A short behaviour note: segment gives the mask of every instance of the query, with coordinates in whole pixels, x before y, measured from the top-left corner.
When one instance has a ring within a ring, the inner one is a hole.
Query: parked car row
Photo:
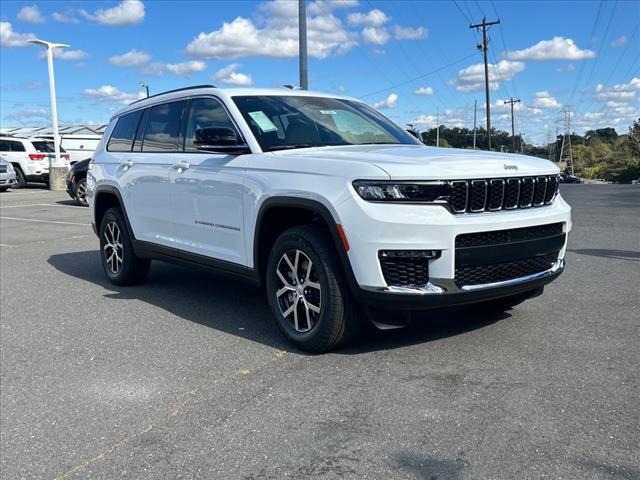
[[[49,175],[49,159],[55,155],[55,147],[53,141],[41,138],[25,138],[9,136],[2,136],[0,139],[0,158],[12,164],[16,177],[16,182],[13,188],[20,188],[25,186],[29,182],[48,183]],[[61,146],[60,150],[62,159],[70,167],[69,156]]]

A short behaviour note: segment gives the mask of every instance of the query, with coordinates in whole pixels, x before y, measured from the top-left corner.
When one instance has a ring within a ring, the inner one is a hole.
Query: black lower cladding
[[[456,239],[455,281],[459,287],[471,285],[488,284],[530,275],[548,270],[554,265],[557,260],[559,251],[564,247],[566,235],[563,231],[563,223],[549,224],[515,229],[473,233],[460,235]]]

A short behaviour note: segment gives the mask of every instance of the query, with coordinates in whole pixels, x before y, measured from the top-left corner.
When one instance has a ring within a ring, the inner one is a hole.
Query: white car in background
[[[11,163],[7,162],[6,160],[0,159],[0,191],[5,191],[16,183],[16,177],[15,172]]]
[[[26,138],[7,136],[2,136],[0,139],[0,158],[12,164],[15,171],[16,181],[14,188],[20,188],[25,186],[27,182],[31,182],[48,183],[49,167],[50,158],[54,157],[54,144],[51,140],[39,138]],[[69,167],[69,155],[61,148],[61,157],[67,167]]]

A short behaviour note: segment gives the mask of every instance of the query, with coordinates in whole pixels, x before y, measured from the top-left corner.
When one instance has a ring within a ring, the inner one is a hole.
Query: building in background
[[[77,125],[61,127],[59,132],[61,139],[61,146],[70,156],[70,162],[76,162],[91,157],[102,137],[107,125]],[[0,134],[26,138],[42,138],[53,140],[53,132],[51,127],[0,127]]]

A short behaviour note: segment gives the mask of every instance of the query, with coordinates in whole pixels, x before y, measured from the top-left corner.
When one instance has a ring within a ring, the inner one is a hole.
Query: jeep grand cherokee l
[[[137,101],[114,115],[93,158],[87,177],[87,197],[106,275],[117,285],[130,285],[146,279],[151,259],[167,260],[187,265],[210,267],[264,285],[276,325],[297,348],[321,353],[344,344],[355,334],[363,318],[372,318],[377,326],[402,325],[395,312],[409,312],[444,306],[479,303],[508,307],[536,295],[563,271],[567,234],[571,227],[570,208],[558,193],[558,168],[550,162],[528,156],[427,147],[369,106],[355,99],[302,91],[242,89],[227,90],[204,85],[165,93]]]

